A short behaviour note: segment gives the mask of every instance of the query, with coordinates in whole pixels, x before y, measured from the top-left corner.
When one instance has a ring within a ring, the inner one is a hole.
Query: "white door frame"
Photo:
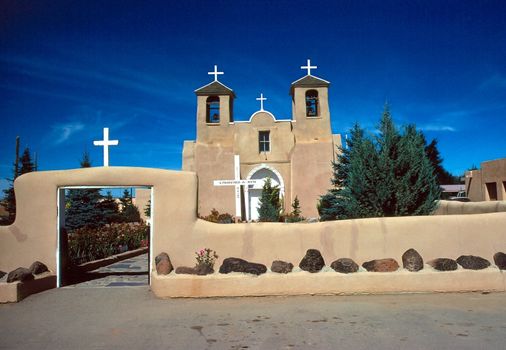
[[[72,189],[104,189],[127,188],[150,188],[150,222],[149,245],[149,250],[148,275],[149,285],[151,285],[151,277],[153,254],[153,247],[154,219],[154,190],[153,186],[149,185],[123,186],[116,185],[112,186],[86,186],[61,186],[57,188],[57,225],[56,229],[57,235],[56,260],[56,266],[57,288],[62,287],[61,282],[61,266],[60,255],[61,241],[60,229],[64,227],[65,217],[64,213],[65,205],[65,190]]]
[[[248,174],[246,180],[250,180],[253,175],[260,170],[266,169],[271,171],[278,177],[280,185],[280,197],[284,197],[285,187],[284,183],[283,178],[277,169],[267,164],[262,163],[251,170]],[[255,189],[254,185],[245,185],[244,188],[245,210],[246,212],[246,220],[250,222],[251,218],[249,204],[249,189]],[[259,188],[263,187],[263,185]]]

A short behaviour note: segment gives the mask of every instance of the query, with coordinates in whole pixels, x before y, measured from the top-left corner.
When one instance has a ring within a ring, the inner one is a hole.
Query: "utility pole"
[[[15,160],[14,179],[16,179],[19,175],[19,150],[20,138],[18,135],[16,138],[16,151]]]

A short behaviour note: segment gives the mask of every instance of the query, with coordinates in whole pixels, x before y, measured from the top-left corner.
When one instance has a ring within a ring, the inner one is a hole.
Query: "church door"
[[[248,212],[247,214],[248,220],[258,220],[258,208],[260,205],[260,200],[262,192],[263,182],[261,182],[261,185],[249,186],[247,195],[248,199]],[[253,172],[253,174],[247,178],[249,179],[258,180],[265,180],[270,177],[271,179],[272,186],[278,186],[280,189],[280,195],[283,195],[284,191],[284,187],[282,179],[280,174],[268,168],[264,167]]]

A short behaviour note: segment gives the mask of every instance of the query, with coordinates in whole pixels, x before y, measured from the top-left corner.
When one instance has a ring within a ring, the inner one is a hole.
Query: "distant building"
[[[471,201],[487,201],[506,200],[506,158],[483,162],[482,161],[480,170],[475,170],[467,171],[465,175],[465,182],[467,194]]]
[[[332,134],[328,98],[329,82],[311,74],[311,66],[309,60],[307,67],[300,67],[308,70],[308,74],[292,83],[289,92],[292,99],[292,117],[287,119],[279,119],[264,108],[264,97],[260,94],[260,109],[251,114],[248,121],[235,121],[234,116],[234,101],[236,96],[233,90],[218,81],[217,74],[223,74],[215,69],[215,80],[195,91],[197,97],[196,140],[184,141],[183,156],[183,170],[196,172],[198,179],[198,210],[200,215],[208,215],[214,207],[220,212],[236,213],[236,197],[240,204],[240,212],[243,219],[256,220],[263,181],[258,181],[257,185],[243,185],[240,190],[230,186],[215,186],[214,180],[264,180],[270,177],[273,184],[279,186],[286,213],[291,211],[291,204],[295,197],[299,198],[303,216],[317,216],[317,199],[329,189],[332,173],[331,162],[335,157],[336,146],[341,146],[341,137],[337,134]],[[234,168],[234,157],[239,155],[240,161],[238,169]]]

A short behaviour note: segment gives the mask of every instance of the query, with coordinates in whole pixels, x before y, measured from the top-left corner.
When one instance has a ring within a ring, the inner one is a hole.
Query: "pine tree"
[[[299,200],[297,196],[296,195],[292,203],[292,210],[290,214],[286,216],[286,222],[299,222],[304,220],[304,217],[301,216],[300,204]]]
[[[425,146],[425,151],[428,158],[433,166],[437,181],[439,185],[450,184],[457,184],[460,182],[458,177],[454,176],[444,168],[442,164],[443,160],[440,155],[440,153],[437,147],[437,139],[433,139],[429,144]],[[424,136],[423,140],[425,145],[426,141]]]
[[[9,188],[3,190],[4,194],[4,197],[1,202],[2,205],[8,213],[8,216],[4,218],[0,221],[0,224],[4,225],[8,225],[12,224],[15,220],[16,214],[16,203],[14,187],[14,182],[20,175],[35,171],[36,171],[36,167],[31,158],[29,147],[25,148],[25,149],[21,158],[19,156],[19,144],[20,140],[19,135],[16,139],[16,148],[15,161],[13,165],[13,179],[6,179],[10,182]]]
[[[144,209],[144,213],[146,217],[150,218],[151,216],[151,200],[148,200],[146,207]]]
[[[66,207],[65,212],[65,225],[68,230],[72,230],[86,226],[96,228],[108,223],[107,218],[103,214],[100,208],[100,204],[103,199],[99,189],[73,189],[68,190]],[[86,168],[91,167],[91,163],[88,152],[84,152],[80,164],[82,168]]]
[[[110,223],[121,222],[123,221],[121,217],[119,208],[118,204],[112,195],[111,191],[108,191],[106,195],[97,203],[97,209],[100,210],[105,219],[106,222],[110,224]]]
[[[267,178],[267,179],[264,183],[260,200],[260,206],[258,207],[259,219],[260,222],[278,222],[280,217],[281,207],[280,199],[279,198],[280,190],[278,186],[272,186],[271,178]]]
[[[353,218],[414,215],[426,215],[431,213],[435,208],[440,191],[433,172],[433,168],[425,152],[425,142],[422,134],[413,126],[404,127],[402,135],[397,129],[386,105],[379,126],[379,135],[373,138],[364,136],[364,131],[356,124],[351,131],[351,137],[345,149],[341,148],[341,153],[338,157],[338,162],[333,164],[334,175],[332,181],[333,187],[325,195],[321,196],[318,208],[321,220],[349,219]]]

